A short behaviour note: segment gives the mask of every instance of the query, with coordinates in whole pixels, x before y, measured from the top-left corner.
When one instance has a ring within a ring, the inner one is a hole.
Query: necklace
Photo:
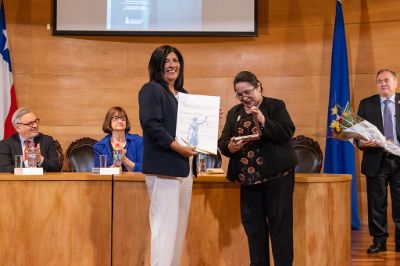
[[[126,145],[126,141],[124,142],[111,142],[112,147],[114,150],[119,149],[124,149]]]

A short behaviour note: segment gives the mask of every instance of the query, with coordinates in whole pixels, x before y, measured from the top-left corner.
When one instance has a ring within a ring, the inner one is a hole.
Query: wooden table
[[[114,176],[114,186],[111,176],[92,175],[88,173],[47,173],[42,176],[16,176],[9,174],[0,174],[0,260],[3,265],[121,265],[149,265],[149,253],[150,235],[148,221],[148,211],[149,201],[143,174],[133,173]],[[294,199],[294,215],[295,265],[350,265],[350,197],[351,175],[297,174],[296,179]],[[247,240],[240,221],[238,185],[227,182],[223,175],[197,177],[194,185],[190,217],[183,256],[181,265],[249,265]]]
[[[111,184],[112,176],[95,176],[85,173],[51,173],[41,176],[16,176],[9,174],[0,174],[0,259],[1,265],[13,266],[18,265],[34,266],[55,265],[110,265],[111,227]]]

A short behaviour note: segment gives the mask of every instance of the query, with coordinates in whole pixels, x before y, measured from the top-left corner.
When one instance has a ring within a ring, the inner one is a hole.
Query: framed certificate
[[[207,154],[217,154],[218,129],[219,121],[220,97],[216,96],[199,95],[179,93],[178,110],[177,120],[176,137],[177,142],[183,145],[196,147],[196,151]]]

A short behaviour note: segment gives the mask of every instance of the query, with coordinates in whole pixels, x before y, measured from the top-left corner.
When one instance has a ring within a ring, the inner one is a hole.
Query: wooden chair
[[[94,152],[93,147],[97,141],[97,140],[86,137],[78,139],[70,144],[67,150],[67,154],[70,171],[75,172],[91,172],[94,165]]]
[[[58,140],[54,139],[54,141],[58,155],[59,155],[59,163],[61,167],[62,170],[64,159],[64,157],[63,150]]]
[[[295,151],[296,155],[297,155],[298,163],[295,169],[295,172],[300,173],[318,173],[321,171],[322,165],[323,154],[318,142],[310,138],[303,135],[299,135],[291,139],[290,142]]]

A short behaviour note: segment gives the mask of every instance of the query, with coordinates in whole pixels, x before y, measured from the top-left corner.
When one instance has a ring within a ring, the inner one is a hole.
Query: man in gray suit
[[[377,145],[376,141],[372,140],[357,140],[358,147],[363,150],[363,157],[361,167],[361,172],[366,175],[368,208],[368,222],[369,232],[373,239],[372,245],[368,248],[367,253],[371,254],[386,251],[386,241],[388,236],[387,219],[387,186],[390,185],[392,205],[392,215],[395,226],[395,251],[400,253],[400,157],[387,152],[382,148]],[[398,144],[400,139],[400,94],[396,93],[397,85],[396,73],[388,69],[382,69],[377,74],[376,80],[377,94],[361,100],[358,111],[358,115],[372,123],[385,135],[386,139]]]
[[[40,120],[31,110],[24,108],[20,108],[12,115],[12,123],[17,132],[17,133],[1,141],[0,142],[0,172],[13,172],[15,161],[15,155],[22,155],[24,161],[24,165],[28,167],[28,148],[35,148],[36,154],[36,167],[43,167],[44,171],[53,172],[61,171],[61,166],[59,162],[59,157],[54,140],[51,136],[45,135],[39,132],[39,124]]]

